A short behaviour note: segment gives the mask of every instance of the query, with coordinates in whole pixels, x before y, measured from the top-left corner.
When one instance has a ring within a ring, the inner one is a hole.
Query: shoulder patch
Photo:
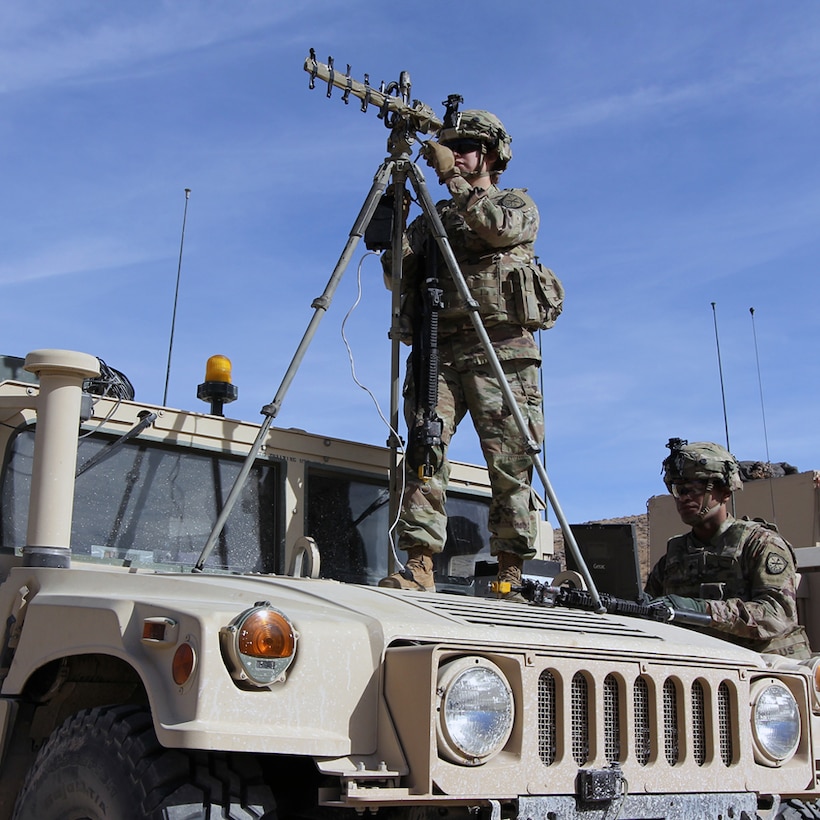
[[[787,563],[785,559],[780,555],[771,551],[766,557],[765,566],[768,573],[772,575],[779,575],[786,569]]]
[[[525,206],[526,202],[522,197],[515,193],[510,192],[506,194],[498,200],[498,204],[502,207],[513,209],[519,209]]]

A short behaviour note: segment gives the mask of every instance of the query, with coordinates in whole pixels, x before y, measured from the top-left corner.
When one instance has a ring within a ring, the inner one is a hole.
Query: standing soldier
[[[664,482],[674,497],[681,520],[692,528],[689,533],[669,539],[666,553],[651,571],[645,590],[673,608],[693,610],[710,615],[711,624],[705,631],[756,651],[805,658],[811,655],[805,631],[797,622],[796,601],[797,578],[793,550],[772,525],[761,522],[735,519],[728,513],[727,504],[733,491],[742,489],[738,463],[728,451],[715,443],[669,439],[670,454],[663,462]]]
[[[421,289],[431,275],[438,280],[441,307],[437,309],[438,337],[437,421],[442,422],[433,475],[421,476],[405,457],[406,484],[401,501],[398,541],[409,557],[403,570],[381,580],[380,586],[434,591],[433,555],[444,550],[447,524],[445,504],[449,473],[446,450],[458,425],[469,411],[487,463],[492,492],[489,520],[491,553],[499,558],[498,580],[520,584],[523,561],[534,556],[538,522],[531,487],[532,457],[509,409],[468,311],[444,260],[430,240],[430,230],[423,216],[410,223],[403,240],[401,329],[408,343],[421,322]],[[436,204],[451,246],[522,415],[529,425],[532,440],[540,444],[544,434],[538,375],[541,357],[531,331],[552,326],[561,310],[564,290],[553,274],[535,261],[534,244],[539,226],[539,210],[524,189],[498,189],[497,181],[511,158],[511,138],[498,118],[486,111],[467,110],[446,121],[436,141],[426,141],[421,152],[452,197]],[[411,432],[421,424],[416,381],[411,356],[404,391],[406,421]],[[393,270],[390,251],[381,258],[387,276]]]

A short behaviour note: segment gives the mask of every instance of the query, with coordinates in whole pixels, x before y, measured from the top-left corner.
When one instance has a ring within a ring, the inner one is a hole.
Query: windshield
[[[322,576],[348,582],[375,584],[388,573],[388,533],[390,527],[387,483],[385,479],[368,478],[336,470],[313,466],[307,471],[306,514],[306,534],[315,539],[322,554]],[[476,562],[490,560],[488,517],[488,500],[486,496],[460,494],[452,490],[447,497],[448,524],[445,550],[434,558],[439,589],[453,587],[453,591],[461,591],[474,574]],[[405,552],[399,552],[399,560],[406,560]]]
[[[189,569],[194,565],[241,467],[241,459],[185,447],[167,446],[150,440],[133,440],[124,443],[77,476],[71,538],[73,557],[137,565],[161,565]],[[206,569],[240,572],[271,572],[275,570],[275,544],[281,528],[275,516],[276,463],[267,462],[254,465],[240,498],[206,564]],[[5,549],[20,549],[26,543],[27,515],[35,430],[31,427],[21,430],[11,441],[0,488],[0,544]],[[111,444],[112,439],[94,434],[81,439],[78,456],[80,468]]]

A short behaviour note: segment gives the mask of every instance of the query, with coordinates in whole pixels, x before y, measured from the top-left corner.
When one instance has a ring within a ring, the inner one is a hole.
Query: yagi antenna
[[[434,113],[431,107],[417,100],[410,101],[411,86],[410,75],[405,71],[400,72],[399,80],[386,84],[382,81],[378,89],[370,85],[369,74],[364,74],[364,82],[360,83],[351,77],[351,68],[348,63],[344,74],[335,68],[333,57],[328,57],[328,64],[317,62],[315,50],[311,48],[303,69],[310,74],[309,85],[311,89],[315,88],[317,79],[327,84],[326,96],[330,99],[334,87],[342,90],[341,100],[348,105],[351,94],[361,100],[361,111],[365,112],[372,106],[377,109],[379,118],[384,120],[385,125],[389,128],[394,128],[397,119],[409,121],[414,129],[422,133],[438,132],[442,127],[443,123]]]
[[[187,220],[187,210],[191,189],[185,187],[185,200],[181,236],[177,274],[169,342],[167,365],[164,391],[162,405],[166,405],[168,391],[175,326],[179,290],[183,250],[186,220]]]

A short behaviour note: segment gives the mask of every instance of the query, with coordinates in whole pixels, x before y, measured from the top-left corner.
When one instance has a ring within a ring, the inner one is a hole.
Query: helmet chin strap
[[[481,163],[480,167],[476,171],[470,172],[461,171],[461,176],[468,181],[479,178],[479,177],[491,175],[491,170],[486,167],[487,149],[486,144],[482,142],[480,151]]]
[[[715,482],[711,479],[707,481],[707,482],[703,498],[703,503],[700,510],[697,515],[700,522],[702,522],[714,515],[717,510],[719,510],[721,505],[718,502],[709,508],[708,503],[711,499],[713,502],[712,490]]]

